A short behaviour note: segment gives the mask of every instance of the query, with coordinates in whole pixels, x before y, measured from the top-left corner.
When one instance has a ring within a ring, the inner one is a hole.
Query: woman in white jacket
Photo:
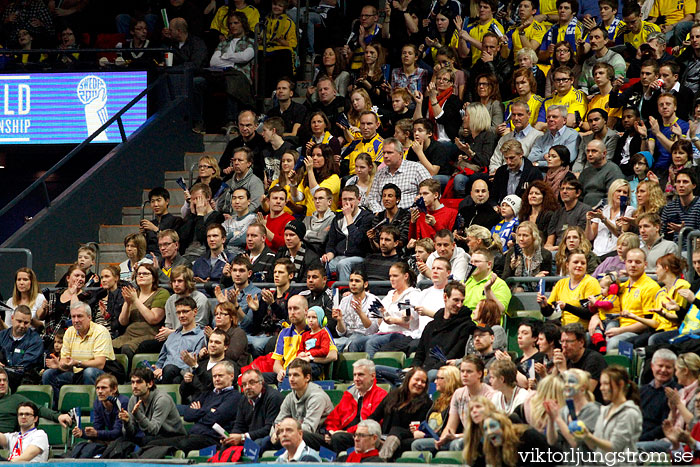
[[[602,453],[613,452],[636,452],[636,444],[642,432],[642,415],[639,405],[639,394],[637,386],[630,378],[626,369],[620,366],[614,365],[603,370],[600,379],[601,394],[608,405],[602,407],[592,435],[585,427],[583,431],[583,437],[586,444],[591,450]]]

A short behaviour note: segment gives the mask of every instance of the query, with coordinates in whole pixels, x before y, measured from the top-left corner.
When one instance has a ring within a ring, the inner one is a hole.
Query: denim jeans
[[[323,25],[323,19],[319,13],[311,11],[308,13],[307,36],[308,43],[307,50],[312,57],[314,53],[315,33],[315,25]],[[288,16],[297,24],[297,8],[293,7],[287,11]],[[301,8],[299,15],[299,23],[302,23],[306,8]]]
[[[632,332],[624,332],[613,337],[607,339],[607,351],[618,349],[620,341],[626,341],[631,338],[636,336],[639,334]]]
[[[104,373],[104,371],[100,369],[92,367],[87,367],[82,372],[76,374],[71,371],[62,371],[58,369],[47,369],[42,376],[42,384],[47,385],[51,385],[53,388],[54,400],[54,408],[58,407],[58,402],[60,389],[63,385],[78,384],[89,385],[94,386],[96,380],[98,376]]]
[[[654,346],[663,344],[668,343],[668,341],[678,336],[679,334],[678,330],[669,330],[671,331],[666,331],[654,334],[649,338],[647,346]]]
[[[373,358],[375,353],[379,351],[381,347],[391,342],[396,339],[403,335],[400,333],[388,333],[386,334],[377,334],[370,337],[366,343],[365,350],[368,354],[369,358]]]
[[[248,342],[252,349],[252,355],[255,357],[260,356],[264,354],[264,350],[268,341],[273,338],[264,334],[257,336],[247,336]]]
[[[350,274],[354,268],[363,263],[364,258],[357,256],[348,257],[342,256],[335,256],[328,264],[330,271],[338,273],[338,281],[348,282]]]

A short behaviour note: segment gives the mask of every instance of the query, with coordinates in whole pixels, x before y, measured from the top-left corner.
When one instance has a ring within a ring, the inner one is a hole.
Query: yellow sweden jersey
[[[466,28],[467,31],[475,40],[482,41],[483,37],[488,31],[492,30],[491,28],[494,23],[502,35],[505,35],[504,29],[502,25],[497,21],[495,19],[491,19],[487,24],[483,25],[479,24],[478,22]],[[481,56],[481,50],[475,47],[471,47],[472,61],[473,66]]]
[[[565,96],[561,97],[555,95],[549,98],[545,99],[541,106],[537,122],[546,122],[546,110],[552,105],[562,105],[566,106],[569,113],[577,112],[582,119],[586,115],[587,107],[587,101],[586,96],[582,91],[572,88]]]
[[[641,44],[646,43],[649,35],[655,32],[661,32],[661,29],[656,24],[645,21],[643,21],[639,34],[628,33],[623,35],[624,43],[628,43],[632,45],[637,50],[641,45]]]

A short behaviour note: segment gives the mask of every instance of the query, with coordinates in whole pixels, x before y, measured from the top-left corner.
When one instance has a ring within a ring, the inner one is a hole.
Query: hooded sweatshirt
[[[608,405],[601,408],[599,416],[595,426],[594,436],[602,439],[611,440],[612,446],[614,452],[630,451],[637,452],[636,444],[640,437],[642,430],[643,417],[640,409],[633,401],[628,400],[611,413],[612,406]],[[597,452],[603,452],[603,451],[597,448]]]

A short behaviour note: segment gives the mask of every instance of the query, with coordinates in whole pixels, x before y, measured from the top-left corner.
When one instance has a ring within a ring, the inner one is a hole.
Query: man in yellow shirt
[[[577,128],[587,110],[587,99],[585,94],[581,91],[573,88],[573,72],[568,66],[562,66],[554,70],[554,84],[556,89],[555,93],[552,97],[545,99],[540,108],[538,119],[535,128],[542,131],[547,127],[546,122],[546,111],[552,105],[563,105],[568,109],[568,113],[566,125],[572,128]]]
[[[662,30],[655,24],[647,21],[643,21],[641,17],[641,7],[635,2],[626,3],[623,9],[623,18],[624,26],[620,31],[623,36],[623,43],[632,45],[636,50],[643,44],[647,42],[649,35],[655,32],[659,32]]]
[[[696,0],[655,0],[648,18],[649,22],[657,24],[666,35],[666,42],[672,46],[681,46],[693,25],[694,17],[696,10]],[[661,20],[665,17],[665,21]]]
[[[247,5],[245,0],[233,0],[233,6],[223,5],[217,11],[211,23],[210,28],[217,31],[227,37],[229,34],[227,23],[227,19],[230,11],[234,11],[243,12],[248,20],[249,26],[252,32],[254,30],[260,19],[260,13],[253,5]]]
[[[620,341],[626,341],[649,329],[647,326],[624,315],[633,314],[651,318],[654,314],[650,311],[654,308],[656,295],[661,287],[644,273],[647,265],[645,252],[639,248],[629,250],[625,262],[625,268],[630,279],[622,284],[621,307],[621,315],[618,327],[608,328],[605,332],[607,339],[607,347],[608,351],[618,348]]]
[[[505,34],[503,26],[494,18],[494,14],[497,10],[498,4],[493,0],[481,0],[479,3],[479,17],[478,21],[459,32],[460,36],[460,41],[465,41],[470,48],[471,46],[472,65],[476,64],[481,55],[482,45],[481,47],[482,40],[485,34],[490,31],[495,33],[500,37],[505,38]]]
[[[514,56],[524,47],[534,50],[538,49],[549,26],[536,20],[535,15],[537,11],[537,0],[521,0],[518,7],[518,14],[521,22],[520,25],[511,27],[506,34],[508,38],[508,46],[512,51]]]
[[[347,160],[347,170],[349,175],[355,175],[355,160],[360,153],[368,153],[377,164],[383,162],[383,139],[377,132],[379,125],[378,116],[372,111],[363,111],[360,115],[360,130],[362,137],[351,142],[343,149],[342,154],[344,160],[341,163],[341,173],[345,176],[345,165]]]

